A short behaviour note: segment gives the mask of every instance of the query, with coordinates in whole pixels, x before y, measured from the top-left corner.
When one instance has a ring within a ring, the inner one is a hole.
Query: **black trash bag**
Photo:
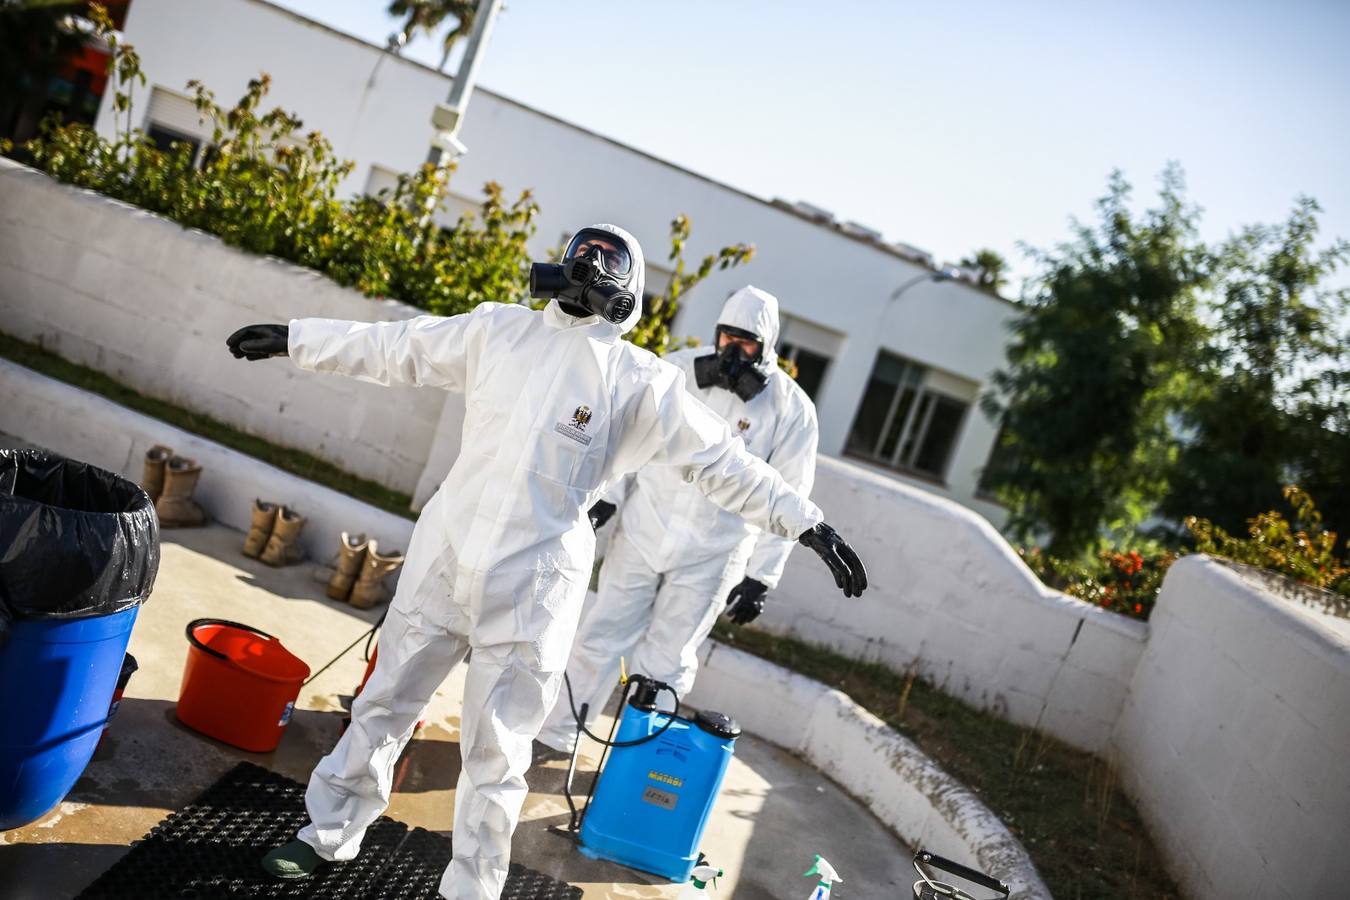
[[[0,643],[5,639],[11,621],[18,619],[80,618],[109,615],[143,603],[152,589],[159,565],[159,527],[154,505],[143,489],[119,476],[87,464],[40,451],[0,449]]]

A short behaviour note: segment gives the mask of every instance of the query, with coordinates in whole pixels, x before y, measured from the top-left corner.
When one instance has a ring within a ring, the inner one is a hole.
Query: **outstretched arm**
[[[234,356],[253,360],[287,354],[297,366],[314,371],[341,374],[381,384],[425,385],[460,391],[464,390],[468,357],[475,342],[472,337],[483,328],[495,304],[482,304],[471,313],[452,317],[420,316],[403,321],[370,323],[317,318],[295,319],[287,325],[253,325],[238,330],[226,341]]]
[[[303,319],[291,321],[289,354],[297,366],[319,372],[331,372],[381,384],[406,384],[438,387],[462,392],[465,388],[467,363],[472,333],[483,324],[489,310],[483,305],[469,313],[453,317],[419,316],[405,321],[365,323],[320,319]]]
[[[712,502],[769,532],[790,540],[799,540],[813,548],[831,568],[838,586],[849,596],[859,595],[866,586],[866,572],[855,554],[823,520],[823,514],[811,501],[790,486],[772,467],[751,455],[732,435],[726,423],[684,388],[685,373],[662,363],[629,413],[632,417],[629,427],[638,435],[617,463],[621,471],[634,471],[644,465],[674,465],[683,468],[685,480],[697,486]]]

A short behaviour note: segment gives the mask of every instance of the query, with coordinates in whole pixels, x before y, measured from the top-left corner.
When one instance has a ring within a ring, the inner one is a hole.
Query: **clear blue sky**
[[[1141,200],[1150,198],[1159,172],[1170,159],[1186,168],[1191,199],[1205,208],[1205,237],[1219,238],[1245,223],[1281,220],[1299,193],[1311,194],[1324,206],[1323,236],[1350,236],[1350,7],[1345,0],[1060,2],[833,2],[689,0],[661,3],[507,0],[480,71],[481,85],[755,194],[805,200],[951,260],[983,245],[999,250],[1024,272],[1016,242],[1047,246],[1066,237],[1068,216],[1088,217],[1111,169],[1123,169]],[[383,0],[278,0],[283,6],[379,44],[394,28]],[[421,36],[404,52],[433,65],[439,61],[439,42]]]

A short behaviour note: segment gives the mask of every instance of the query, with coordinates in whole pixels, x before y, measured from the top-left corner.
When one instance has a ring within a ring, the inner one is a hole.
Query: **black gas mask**
[[[542,299],[557,298],[562,309],[569,314],[578,317],[597,315],[612,323],[621,323],[631,314],[636,304],[636,297],[625,285],[632,273],[633,257],[621,239],[612,233],[595,229],[582,229],[570,242],[561,264],[532,263],[530,274],[530,293],[532,297]]]
[[[731,391],[747,402],[763,390],[768,378],[759,364],[762,358],[762,351],[753,357],[749,356],[738,343],[731,342],[714,353],[696,358],[694,364],[696,384],[701,388],[720,387]],[[759,337],[749,332],[720,324],[717,329],[717,340],[720,345],[723,333],[738,337],[759,341]]]

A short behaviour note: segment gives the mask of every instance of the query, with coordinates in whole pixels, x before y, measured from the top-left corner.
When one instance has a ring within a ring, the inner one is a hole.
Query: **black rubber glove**
[[[848,597],[859,597],[867,586],[867,576],[863,564],[855,552],[834,529],[822,522],[798,538],[799,542],[810,548],[826,563],[834,577],[837,586]]]
[[[288,325],[276,324],[259,324],[242,327],[227,338],[227,346],[234,357],[255,361],[272,357],[288,356],[288,342],[289,330]]]
[[[728,593],[726,614],[732,622],[743,625],[751,622],[761,614],[765,605],[767,586],[757,580],[747,576]]]
[[[615,504],[600,500],[595,503],[590,509],[588,515],[594,530],[598,530],[605,525],[614,514],[617,508]]]

